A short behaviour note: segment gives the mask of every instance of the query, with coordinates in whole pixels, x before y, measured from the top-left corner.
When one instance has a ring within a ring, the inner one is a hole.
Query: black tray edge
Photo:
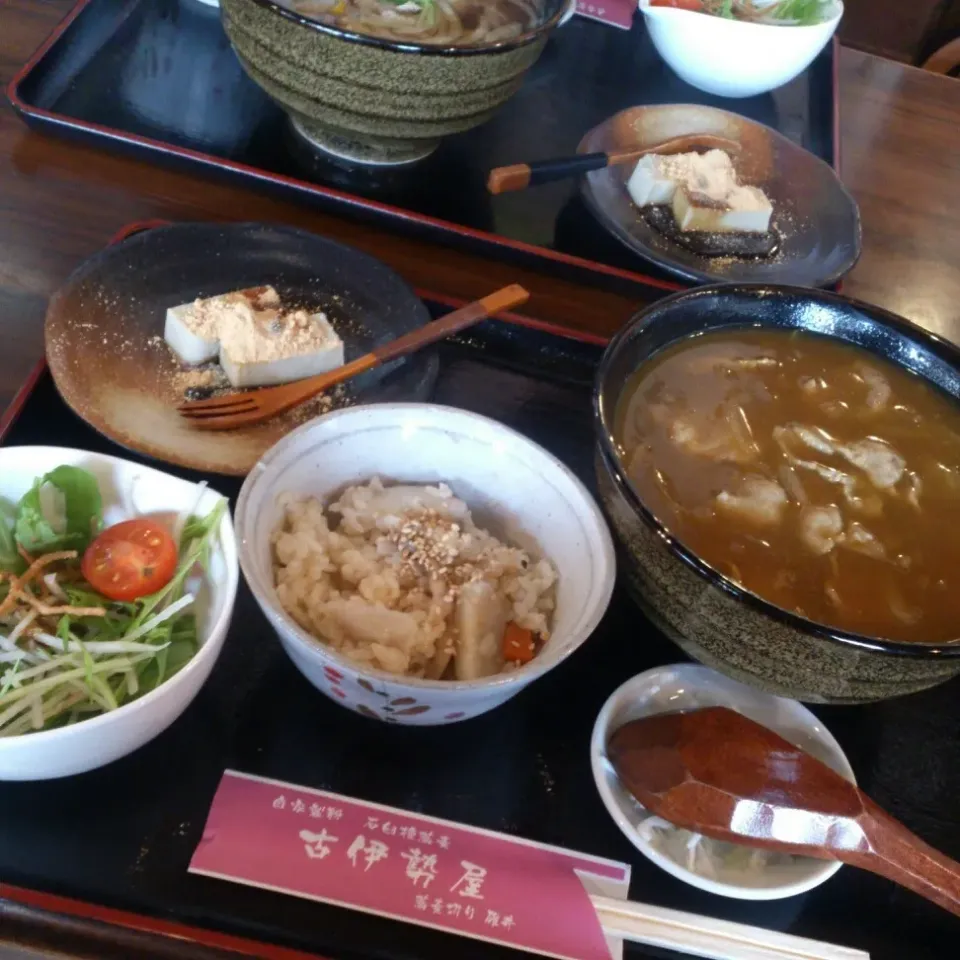
[[[219,173],[235,184],[245,184],[273,191],[284,200],[308,199],[322,209],[335,213],[350,213],[358,219],[386,223],[402,232],[431,240],[454,241],[459,248],[501,260],[536,267],[556,277],[587,282],[616,293],[634,294],[638,285],[663,291],[663,295],[689,286],[663,280],[460,225],[340,191],[251,167],[149,138],[60,115],[29,103],[20,95],[20,86],[92,0],[79,0],[7,85],[6,95],[16,113],[32,128],[100,148],[104,139],[123,154],[148,157],[175,168]],[[832,97],[832,167],[840,175],[838,39],[831,40]]]
[[[9,404],[0,413],[0,445],[4,442],[6,436],[15,423],[47,368],[45,357],[41,357],[32,368]],[[0,884],[0,898],[3,892],[2,884]]]
[[[83,901],[0,883],[0,923],[7,932],[16,936],[16,944],[38,949],[55,948],[59,957],[64,950],[78,950],[86,957],[100,954],[89,952],[110,948],[110,956],[136,956],[142,960],[173,960],[176,956],[189,960],[216,960],[240,957],[253,957],[259,960],[327,960],[319,955],[177,922],[102,906]]]

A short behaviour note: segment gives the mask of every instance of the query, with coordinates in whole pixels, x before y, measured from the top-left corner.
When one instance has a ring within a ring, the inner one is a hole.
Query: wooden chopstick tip
[[[500,193],[525,189],[529,184],[532,170],[528,164],[515,164],[509,166],[505,166],[492,169],[488,175],[487,184],[488,192],[495,195]]]
[[[530,299],[530,293],[524,287],[518,284],[512,284],[484,297],[479,301],[489,316],[520,305]]]

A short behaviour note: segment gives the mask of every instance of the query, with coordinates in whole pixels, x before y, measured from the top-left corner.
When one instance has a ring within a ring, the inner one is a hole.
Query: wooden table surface
[[[474,256],[406,238],[401,241],[382,230],[136,161],[124,159],[29,132],[8,106],[0,106],[0,324],[5,336],[0,356],[0,410],[42,351],[42,322],[47,298],[81,260],[99,249],[123,224],[146,218],[273,220],[303,226],[364,248],[389,263],[416,286],[462,298],[487,293],[495,283],[519,280],[534,292],[527,314],[566,325],[609,334],[630,317],[635,305],[629,298],[479,259]],[[861,205],[865,253],[844,286],[847,294],[882,305],[947,336],[960,337],[960,82],[845,49],[840,62],[842,177]],[[0,0],[0,81],[7,82],[71,6],[73,0]]]
[[[365,249],[392,265],[414,285],[461,298],[484,294],[499,282],[521,281],[535,294],[525,312],[545,320],[604,333],[618,329],[636,307],[629,298],[485,261],[467,254],[416,241],[247,192],[30,133],[6,104],[0,107],[0,410],[6,405],[42,351],[42,323],[48,297],[81,260],[97,251],[123,225],[140,219],[218,219],[283,221],[326,234]],[[841,118],[843,178],[860,204],[864,229],[864,256],[846,283],[846,293],[892,309],[943,335],[960,338],[960,83],[848,50],[841,53]],[[0,90],[70,7],[73,0],[0,0]]]

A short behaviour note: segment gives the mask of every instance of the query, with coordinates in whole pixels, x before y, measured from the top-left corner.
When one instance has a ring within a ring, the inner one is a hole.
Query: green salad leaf
[[[17,509],[15,505],[0,497],[0,570],[15,572],[19,572],[22,562],[18,552],[14,532],[14,527]]]
[[[755,23],[805,26],[822,22],[830,17],[834,9],[833,0],[703,0],[703,9],[706,13],[723,18]]]
[[[46,630],[33,632],[28,643],[8,641],[0,652],[0,738],[69,724],[112,710],[154,689],[185,667],[201,646],[193,580],[207,568],[221,522],[227,511],[227,502],[221,499],[206,516],[188,516],[180,536],[178,564],[172,579],[158,592],[129,602],[115,602],[101,596],[86,582],[65,580],[58,585],[69,605],[79,609],[60,615],[55,625],[47,619]],[[67,545],[81,549],[102,524],[102,507],[95,479],[84,471],[66,467],[40,478],[17,507],[0,514],[17,561],[16,545],[9,533],[16,512],[15,536],[47,537],[40,550],[60,549]],[[45,516],[39,491],[46,484],[52,484],[62,496],[62,518]],[[100,608],[98,615],[86,614],[78,608]],[[0,583],[0,597],[7,585]]]
[[[95,476],[81,468],[63,465],[37,479],[18,504],[15,527],[15,540],[28,552],[38,554],[61,550],[76,550],[81,553],[102,527],[102,498]],[[61,508],[51,507],[51,501]]]
[[[765,19],[787,22],[798,25],[810,25],[818,23],[826,18],[831,7],[830,0],[782,0],[765,9]]]

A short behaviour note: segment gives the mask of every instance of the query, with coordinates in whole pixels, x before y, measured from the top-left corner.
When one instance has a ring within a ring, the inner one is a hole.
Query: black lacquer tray
[[[635,851],[605,812],[591,778],[588,745],[594,719],[605,699],[620,683],[644,669],[684,658],[678,649],[657,633],[620,589],[598,631],[577,654],[502,707],[470,722],[437,728],[388,727],[346,711],[313,689],[287,659],[244,584],[222,656],[198,699],[172,727],[138,752],[99,771],[61,781],[32,784],[0,783],[0,922],[23,902],[184,935],[182,925],[300,950],[335,960],[506,960],[514,952],[353,912],[186,873],[219,778],[225,767],[334,791],[632,863],[631,898],[769,927],[869,950],[874,960],[949,960],[955,956],[960,921],[885,881],[846,867],[824,885],[799,898],[761,903],[729,900],[695,890],[660,871]],[[518,324],[487,321],[462,340],[442,344],[434,401],[464,407],[508,423],[549,448],[592,486],[591,384],[601,345]],[[871,706],[815,709],[843,745],[865,790],[917,833],[955,859],[960,855],[960,686],[955,682],[921,694]],[[0,423],[3,444],[62,444],[128,456],[76,418],[63,403],[43,366]],[[247,950],[260,957],[291,958],[295,955],[266,946]],[[628,947],[627,957],[673,957],[673,953]],[[237,481],[209,478],[224,493],[236,495]],[[102,909],[122,910],[143,918],[135,922]],[[117,956],[155,956],[129,947]]]
[[[82,0],[11,83],[7,94],[25,121],[38,128],[263,190],[493,256],[537,266],[549,272],[630,291],[654,277],[676,283],[607,234],[584,206],[572,181],[492,198],[485,189],[486,174],[494,166],[573,153],[585,132],[621,109],[643,103],[702,103],[736,111],[775,128],[836,167],[838,163],[836,44],[830,44],[803,75],[774,93],[738,101],[705,95],[678,79],[657,57],[638,15],[630,32],[578,17],[557,30],[520,92],[486,125],[446,141],[432,157],[404,169],[349,168],[304,150],[282,113],[243,72],[220,25],[218,11],[195,0]]]

